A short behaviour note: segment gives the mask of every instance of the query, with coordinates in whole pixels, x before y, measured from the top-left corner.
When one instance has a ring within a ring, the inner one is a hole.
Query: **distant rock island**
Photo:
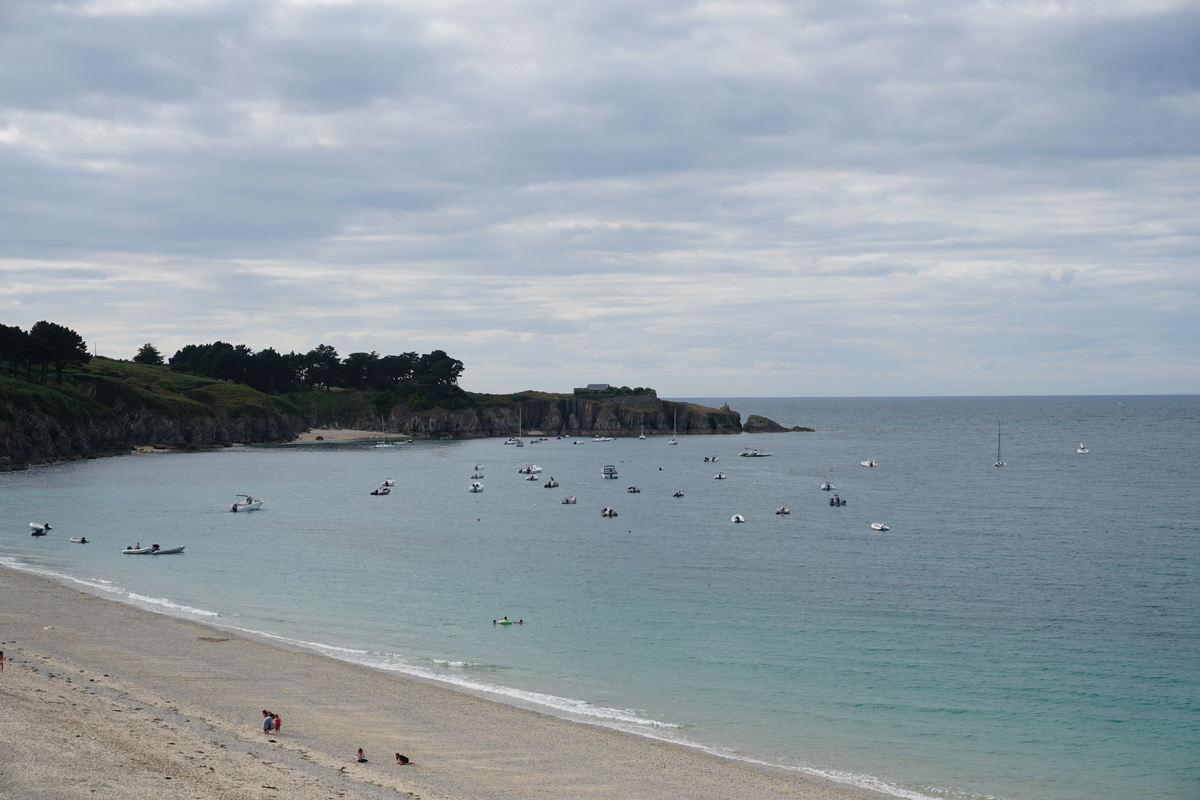
[[[813,432],[812,428],[797,426],[790,428],[786,428],[773,421],[768,418],[758,415],[750,414],[742,428],[742,432],[747,433],[770,433],[793,432]]]

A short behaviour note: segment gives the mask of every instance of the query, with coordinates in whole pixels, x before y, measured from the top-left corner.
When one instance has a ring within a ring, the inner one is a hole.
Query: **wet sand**
[[[26,573],[0,568],[0,647],[7,660],[0,678],[0,797],[42,800],[173,798],[259,799],[270,798],[374,800],[388,798],[519,800],[525,798],[640,798],[670,800],[686,798],[839,800],[883,797],[863,790],[824,783],[787,771],[758,766],[484,700],[424,682],[291,649],[107,600]],[[284,722],[279,735],[261,731],[262,709],[278,712]],[[363,765],[350,759],[359,746],[371,760]],[[411,757],[413,765],[394,765],[395,751]]]

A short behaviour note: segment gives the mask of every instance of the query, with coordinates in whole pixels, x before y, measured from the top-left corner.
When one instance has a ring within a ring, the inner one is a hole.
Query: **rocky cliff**
[[[660,400],[654,393],[599,398],[528,391],[512,395],[468,395],[465,409],[414,409],[401,402],[380,412],[356,392],[327,393],[317,396],[290,398],[308,417],[314,427],[339,427],[366,430],[378,430],[414,436],[492,437],[517,435],[519,429],[527,436],[560,435],[637,435],[644,430],[647,435],[670,435],[675,428],[679,435],[741,433],[741,414],[726,407],[715,409],[690,403]]]
[[[742,432],[747,433],[766,433],[789,432],[813,432],[812,428],[796,426],[789,429],[782,426],[770,419],[759,415],[752,414],[748,417],[746,422],[742,427]]]
[[[95,368],[75,374],[60,387],[52,382],[44,385],[0,377],[0,471],[23,468],[27,465],[126,453],[138,446],[157,445],[180,449],[226,446],[241,442],[289,441],[308,426],[298,409],[241,385],[172,376],[170,380],[147,368],[115,370],[103,359],[97,359]]]

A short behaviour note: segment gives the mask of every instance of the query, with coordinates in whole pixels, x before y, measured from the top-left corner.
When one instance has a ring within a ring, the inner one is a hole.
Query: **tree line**
[[[322,344],[305,353],[279,353],[273,347],[256,352],[247,346],[218,342],[188,345],[178,350],[168,361],[171,370],[247,384],[263,392],[286,392],[300,389],[317,390],[338,386],[366,391],[394,390],[405,387],[441,397],[457,394],[457,382],[464,368],[463,363],[438,349],[424,355],[413,352],[382,356],[373,351],[351,353],[343,359],[333,346]],[[151,344],[143,346],[134,360],[143,363],[162,363],[161,355]]]
[[[38,379],[44,384],[47,380],[49,371],[52,367],[61,385],[63,369],[73,364],[85,364],[92,358],[83,339],[77,332],[64,326],[47,321],[38,321],[26,332],[18,326],[0,325],[0,375],[8,371],[14,377],[19,377],[23,368],[26,380],[32,380],[34,368],[38,369]]]

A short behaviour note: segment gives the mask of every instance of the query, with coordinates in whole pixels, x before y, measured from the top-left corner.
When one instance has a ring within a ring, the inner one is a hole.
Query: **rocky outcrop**
[[[564,395],[526,393],[512,397],[511,402],[481,404],[469,409],[414,411],[401,404],[392,408],[387,418],[389,430],[412,435],[469,437],[516,436],[519,427],[528,436],[582,435],[637,435],[643,431],[648,435],[669,435],[676,426],[678,435],[737,433],[741,431],[740,414],[727,408],[714,409],[694,404],[660,400],[656,397],[595,399]]]
[[[798,426],[789,429],[782,426],[766,417],[752,414],[747,419],[745,423],[742,427],[742,432],[747,433],[766,433],[789,432],[812,432],[814,429]]]
[[[595,398],[529,391],[511,395],[473,395],[461,404],[470,407],[419,409],[400,401],[381,414],[360,393],[331,393],[322,397],[292,398],[294,402],[304,411],[313,427],[322,427],[376,430],[421,437],[473,437],[514,436],[519,429],[528,436],[581,435],[637,435],[644,430],[647,435],[670,435],[675,425],[679,435],[741,433],[741,414],[726,407],[715,409],[690,403],[661,400],[653,393]]]
[[[215,408],[180,396],[163,398],[161,406],[152,401],[140,402],[133,393],[99,393],[100,397],[112,401],[107,405],[97,398],[96,385],[84,386],[82,391],[69,387],[35,386],[5,379],[0,385],[0,471],[25,468],[30,465],[127,453],[139,446],[159,445],[169,449],[195,449],[249,442],[289,441],[308,427],[301,415],[266,399],[260,404]]]

